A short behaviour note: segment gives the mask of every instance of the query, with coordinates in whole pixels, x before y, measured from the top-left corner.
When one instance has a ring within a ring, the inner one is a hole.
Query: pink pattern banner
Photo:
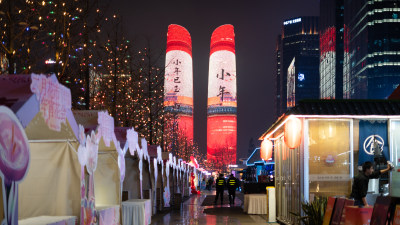
[[[0,223],[3,225],[18,225],[18,183],[22,182],[29,169],[30,159],[30,151],[27,137],[23,128],[16,116],[10,109],[4,106],[0,106],[0,174],[2,187],[4,218]]]
[[[111,140],[116,140],[115,134],[114,131],[114,119],[105,111],[98,113],[98,120],[99,128],[98,135],[100,135],[100,137],[103,137],[104,142],[107,147],[110,147],[110,144]]]
[[[40,106],[40,110],[46,123],[50,129],[57,131],[61,131],[61,123],[65,123],[67,115],[67,110],[71,110],[71,94],[70,89],[64,86],[59,83],[54,75],[50,77],[46,77],[45,75],[40,75],[32,74],[31,77],[32,81],[31,85],[31,89],[32,93],[36,94],[36,97],[39,102]]]
[[[47,225],[75,225],[76,223],[76,219],[75,217],[71,217],[73,218],[66,219],[62,221],[57,222],[49,224]]]
[[[98,211],[99,217],[99,225],[118,225],[120,224],[119,217],[120,217],[119,212],[119,206],[115,206],[113,207]]]

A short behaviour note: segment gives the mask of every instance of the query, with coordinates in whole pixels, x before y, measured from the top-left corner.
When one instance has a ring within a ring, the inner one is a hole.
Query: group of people
[[[223,203],[223,194],[226,187],[228,191],[229,200],[229,204],[231,205],[234,205],[236,193],[236,190],[239,186],[239,180],[232,175],[234,174],[231,174],[227,181],[222,174],[220,174],[218,178],[216,180],[216,195],[215,199],[214,204],[217,204],[217,201],[220,196],[221,202],[221,206]]]

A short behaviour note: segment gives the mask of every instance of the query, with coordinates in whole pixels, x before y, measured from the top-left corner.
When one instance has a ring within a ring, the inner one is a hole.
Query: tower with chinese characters
[[[210,48],[209,74],[208,93],[207,118],[207,157],[208,161],[213,162],[217,169],[228,164],[236,164],[237,130],[237,105],[236,82],[235,37],[233,25],[224,25],[217,28],[212,34]]]
[[[193,82],[192,59],[192,52],[191,37],[188,31],[184,27],[173,24],[168,26],[166,56],[164,88],[165,124],[164,130],[169,129],[166,135],[170,135],[171,130],[175,134],[181,134],[189,140],[193,140]]]

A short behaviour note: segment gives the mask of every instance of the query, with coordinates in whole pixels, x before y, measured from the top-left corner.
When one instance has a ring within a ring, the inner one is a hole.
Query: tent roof
[[[96,130],[96,129],[98,125],[98,112],[101,112],[98,110],[72,110],[73,114],[78,124],[82,125],[85,129],[85,133],[89,132],[92,130]]]
[[[60,139],[64,140],[66,139],[77,140],[78,134],[78,127],[71,111],[67,111],[67,117],[65,123],[61,123],[61,131],[55,131],[50,129],[44,120],[41,112],[40,111],[40,104],[35,95],[31,90],[31,86],[32,80],[31,75],[5,75],[0,77],[0,104],[5,105],[11,109],[16,114],[22,125],[25,128],[27,136],[29,140],[49,140]]]
[[[155,145],[148,145],[148,153],[151,158],[157,158],[157,147],[159,146]]]
[[[131,128],[127,127],[115,127],[114,130],[115,135],[117,140],[119,141],[121,146],[125,146],[125,145],[127,141],[127,130]]]
[[[84,127],[85,131],[88,135],[91,131],[96,131],[97,133],[100,127],[98,123],[99,113],[104,111],[96,110],[74,110],[73,113],[78,124],[80,124]],[[116,143],[117,139],[115,133],[115,127],[112,133],[112,137],[107,137],[111,139],[110,144],[110,146],[106,146],[105,142],[104,137],[100,137],[99,147],[99,151],[115,151],[116,149]]]

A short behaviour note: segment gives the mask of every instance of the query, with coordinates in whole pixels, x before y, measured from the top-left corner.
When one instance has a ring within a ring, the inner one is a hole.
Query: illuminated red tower
[[[192,52],[191,37],[188,31],[184,27],[172,24],[168,26],[166,57],[166,62],[164,88],[164,99],[166,126],[173,129],[178,132],[186,136],[189,140],[193,140],[193,82],[192,59]]]
[[[224,25],[217,28],[213,33],[211,39],[209,69],[208,97],[207,120],[207,157],[209,161],[213,161],[218,165],[236,164],[237,130],[237,106],[236,83],[236,70],[234,28],[232,25]]]

